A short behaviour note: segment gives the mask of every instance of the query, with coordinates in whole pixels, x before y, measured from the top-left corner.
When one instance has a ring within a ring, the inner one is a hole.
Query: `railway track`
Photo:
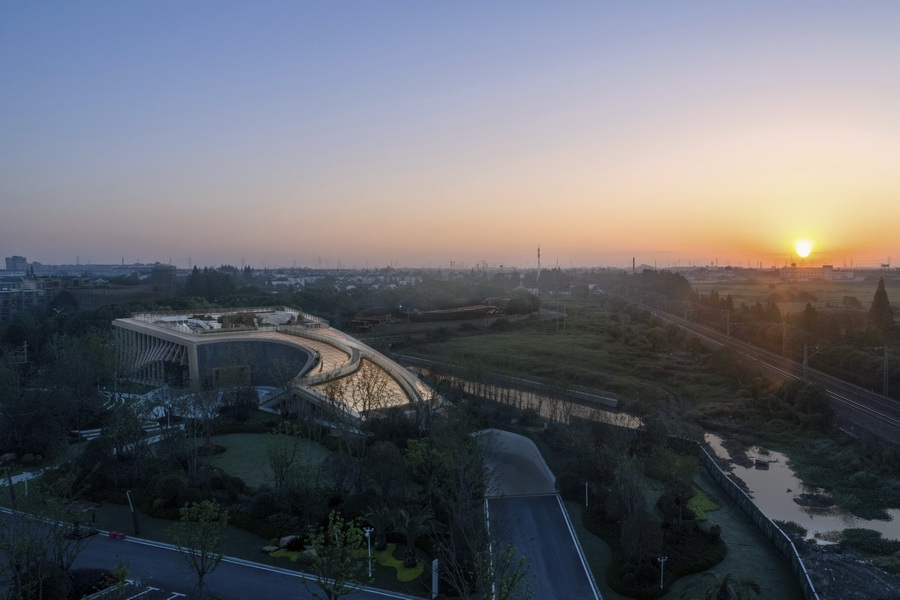
[[[673,315],[644,306],[648,310],[663,321],[674,324],[691,333],[713,348],[726,348],[752,362],[766,375],[781,380],[802,379],[822,385],[832,400],[835,411],[843,419],[887,441],[900,445],[900,403],[882,395],[813,369],[805,368],[801,364],[769,351],[729,337],[711,328],[684,320]]]

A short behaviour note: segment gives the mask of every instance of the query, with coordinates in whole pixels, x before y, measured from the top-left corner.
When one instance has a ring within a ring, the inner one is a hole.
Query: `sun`
[[[806,239],[799,239],[801,240],[796,240],[794,244],[797,255],[802,258],[805,258],[809,256],[813,248],[813,241]]]

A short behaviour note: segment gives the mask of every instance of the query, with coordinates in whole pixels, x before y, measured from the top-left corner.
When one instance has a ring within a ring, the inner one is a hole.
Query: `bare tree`
[[[275,491],[280,494],[284,494],[291,469],[297,461],[300,450],[299,427],[293,423],[282,421],[271,433],[266,435],[266,450],[270,468],[272,472]]]
[[[357,410],[364,420],[370,419],[374,413],[389,406],[390,396],[389,382],[390,376],[370,362],[363,359],[360,367],[349,379],[347,392],[353,406]]]
[[[222,560],[226,529],[229,517],[228,512],[213,501],[204,500],[200,503],[187,503],[180,509],[181,519],[171,527],[171,532],[178,550],[188,566],[197,576],[197,589],[202,599],[205,586],[204,580],[207,575],[215,570]]]
[[[17,599],[50,597],[61,593],[65,596],[69,583],[68,572],[91,538],[86,535],[77,535],[76,524],[80,511],[71,501],[78,493],[74,472],[55,471],[46,475],[40,485],[40,493],[25,507],[28,512],[10,512],[0,516],[0,571],[9,588],[10,598]]]

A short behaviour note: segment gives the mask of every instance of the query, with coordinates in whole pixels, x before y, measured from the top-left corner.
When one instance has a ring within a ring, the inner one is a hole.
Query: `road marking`
[[[562,501],[560,496],[556,494],[557,501],[573,541],[589,583],[597,600],[603,600],[598,587],[594,579],[593,574],[588,565],[586,558],[567,511]]]

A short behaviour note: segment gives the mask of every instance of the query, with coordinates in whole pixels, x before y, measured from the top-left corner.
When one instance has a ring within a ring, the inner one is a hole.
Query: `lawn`
[[[271,472],[268,466],[269,462],[267,454],[266,436],[271,434],[247,433],[232,433],[213,437],[212,442],[227,449],[224,453],[211,456],[207,459],[211,465],[220,468],[230,475],[241,478],[249,486],[255,487],[271,482]],[[320,444],[298,436],[295,441],[299,446],[298,459],[301,464],[316,465],[322,463],[331,453]]]
[[[372,579],[366,584],[381,589],[387,589],[411,595],[421,595],[430,585],[430,572],[426,574],[426,564],[421,558],[414,568],[408,569],[403,566],[403,559],[396,557],[405,555],[405,546],[391,543],[384,551],[372,551]],[[271,558],[304,563],[302,552],[280,549],[269,554]],[[367,549],[362,549],[357,553],[359,559],[364,565],[367,560]],[[312,569],[306,564],[303,569],[308,572]]]

